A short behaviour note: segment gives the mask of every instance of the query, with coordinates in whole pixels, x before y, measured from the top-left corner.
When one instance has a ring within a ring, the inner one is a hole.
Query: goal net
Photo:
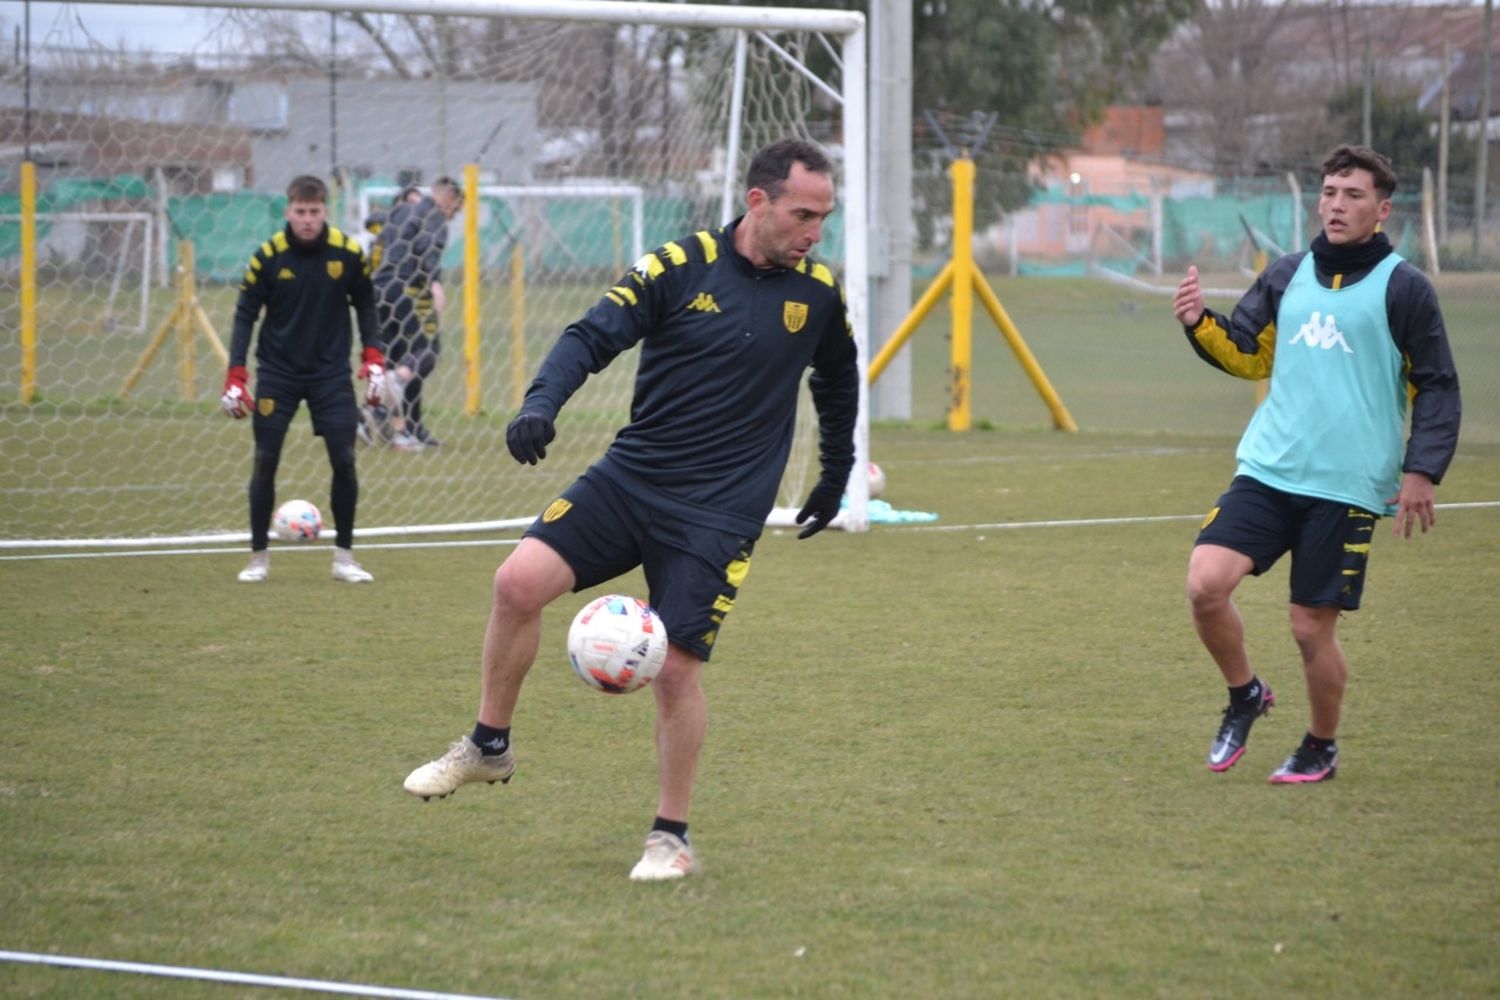
[[[725,222],[743,210],[742,177],[751,153],[784,135],[818,141],[835,159],[841,205],[815,253],[841,275],[864,361],[866,186],[862,16],[850,12],[646,3],[386,0],[375,8],[233,1],[196,7],[199,40],[185,53],[99,39],[86,30],[89,2],[54,21],[34,18],[22,65],[5,65],[0,116],[34,176],[33,217],[62,205],[90,220],[74,243],[97,246],[90,261],[44,240],[26,250],[23,170],[9,171],[0,206],[0,547],[242,538],[246,533],[245,489],[253,449],[248,423],[225,420],[217,408],[239,280],[253,251],[281,228],[285,186],[294,175],[313,172],[331,181],[330,223],[375,249],[375,225],[408,187],[423,193],[444,176],[477,193],[448,224],[436,289],[414,298],[439,351],[421,391],[422,422],[438,446],[393,448],[378,434],[360,449],[360,536],[522,526],[603,451],[628,419],[637,352],[622,355],[565,406],[545,463],[519,467],[505,451],[504,429],[548,348],[645,250]],[[323,446],[299,413],[283,450],[276,495],[327,504],[329,473]],[[805,394],[780,504],[799,507],[817,472],[816,416]],[[850,485],[849,527],[864,528],[865,486],[861,474]],[[863,473],[867,446],[862,403],[857,469]],[[20,106],[22,72],[30,71],[29,106]]]

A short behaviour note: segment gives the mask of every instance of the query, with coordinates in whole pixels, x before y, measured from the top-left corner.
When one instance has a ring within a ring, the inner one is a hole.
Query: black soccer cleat
[[[1261,698],[1246,706],[1237,706],[1232,703],[1224,710],[1222,721],[1207,758],[1207,766],[1212,772],[1223,772],[1232,767],[1244,753],[1250,730],[1256,719],[1269,713],[1275,701],[1274,693],[1270,687],[1262,682]]]
[[[1337,775],[1338,750],[1335,745],[1321,751],[1308,747],[1304,742],[1269,778],[1269,783],[1309,783],[1331,780]]]

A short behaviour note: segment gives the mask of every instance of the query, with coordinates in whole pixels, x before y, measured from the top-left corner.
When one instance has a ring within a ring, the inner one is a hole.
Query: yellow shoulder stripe
[[[289,250],[289,244],[284,231],[275,234],[271,240],[271,244],[277,252]]]
[[[262,257],[267,258],[274,256],[275,251],[270,240],[261,245],[259,252]]]
[[[826,265],[819,263],[814,263],[812,267],[811,274],[813,278],[830,287],[833,287],[835,283],[833,273]]]
[[[671,265],[681,265],[687,263],[687,256],[686,252],[680,245],[675,242],[667,242],[663,247],[667,254]]]
[[[713,263],[717,257],[717,244],[712,235],[707,231],[699,231],[695,235],[702,247],[704,253],[705,263]]]
[[[622,306],[628,304],[632,306],[638,303],[638,299],[634,291],[624,286],[618,285],[611,288],[607,296]]]

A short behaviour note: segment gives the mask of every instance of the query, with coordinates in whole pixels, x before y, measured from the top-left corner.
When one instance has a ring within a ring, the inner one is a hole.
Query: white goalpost
[[[34,311],[0,307],[0,549],[219,543],[247,537],[244,489],[252,451],[246,426],[222,419],[216,403],[224,372],[215,341],[228,342],[239,280],[253,250],[280,229],[286,183],[301,172],[328,177],[339,227],[359,237],[364,218],[410,183],[424,189],[443,174],[476,183],[479,197],[452,221],[442,277],[446,308],[429,318],[442,350],[422,389],[423,422],[442,443],[416,452],[361,445],[359,537],[507,530],[524,525],[599,454],[628,419],[636,356],[632,350],[586,383],[558,418],[558,438],[540,467],[517,467],[506,453],[503,430],[551,343],[642,253],[740,214],[747,160],[761,145],[788,136],[819,143],[834,159],[840,206],[814,251],[842,280],[862,370],[855,468],[838,526],[867,530],[869,211],[865,16],[853,11],[598,0],[144,0],[209,12],[211,58],[174,54],[172,75],[154,71],[171,53],[144,53],[134,64],[85,36],[58,39],[58,56],[33,52],[34,114],[59,155],[35,167],[38,204],[56,184],[84,187],[112,178],[151,186],[158,213],[113,213],[120,258],[90,276],[36,262]],[[327,504],[328,458],[300,415],[283,449],[277,495]],[[816,417],[805,387],[791,457],[771,524],[789,521],[817,474]],[[161,351],[142,353],[139,338],[103,336],[109,329],[172,330]],[[169,258],[173,286],[150,291],[158,254]],[[0,265],[19,274],[21,259],[0,228]],[[271,36],[304,47],[294,52],[246,51]],[[125,326],[120,304],[137,293],[140,297]]]
[[[40,255],[52,261],[55,266],[89,269],[109,273],[108,291],[97,318],[110,332],[146,333],[152,281],[152,248],[155,244],[155,217],[149,212],[79,212],[38,212],[36,219],[38,228],[47,234],[39,240]],[[89,227],[104,227],[115,233],[117,246],[112,253],[99,253],[89,246]],[[19,227],[23,216],[13,213],[0,213],[0,227]],[[123,300],[122,295],[135,297],[134,305]]]

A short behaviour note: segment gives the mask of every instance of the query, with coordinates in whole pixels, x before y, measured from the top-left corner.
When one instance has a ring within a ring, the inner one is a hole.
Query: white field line
[[[402,1000],[502,1000],[495,997],[416,990],[218,970],[8,951],[0,951],[0,961],[87,969],[97,971],[122,972],[164,977],[210,981],[351,995],[365,997],[398,998]]]
[[[923,524],[900,525],[880,525],[881,528],[899,528],[909,531],[947,531],[1010,530],[1039,528],[1104,526],[1199,520],[1203,519],[1204,513],[1151,516],[1129,516],[1098,518],[1017,522],[1003,522],[957,525]],[[1500,508],[1500,501],[1435,504],[1435,510],[1455,510]]]
[[[133,557],[171,555],[238,554],[243,555],[248,551],[244,545],[234,547],[153,549],[94,552],[74,551],[17,555],[0,555],[0,562]],[[394,542],[359,545],[359,551],[398,549],[474,547],[518,544],[519,538],[503,539],[459,540],[424,542]],[[281,543],[272,550],[278,556],[295,553],[322,553],[326,556],[331,554],[332,545],[324,544],[303,545]]]
[[[1200,512],[1193,514],[1103,517],[1099,518],[954,524],[910,523],[884,523],[871,526],[877,529],[910,532],[951,532],[1132,525],[1201,520],[1204,515]],[[170,555],[244,554],[244,546],[229,548],[144,549],[129,551],[85,552],[77,551],[0,556],[0,562],[133,557]],[[516,545],[519,538],[487,539],[422,542],[401,542],[362,544],[359,551],[402,549],[448,548]],[[1479,510],[1500,508],[1500,501],[1437,504],[1435,509],[1439,511]],[[284,544],[275,547],[274,554],[321,552],[327,554],[331,546],[320,544],[304,546]]]

